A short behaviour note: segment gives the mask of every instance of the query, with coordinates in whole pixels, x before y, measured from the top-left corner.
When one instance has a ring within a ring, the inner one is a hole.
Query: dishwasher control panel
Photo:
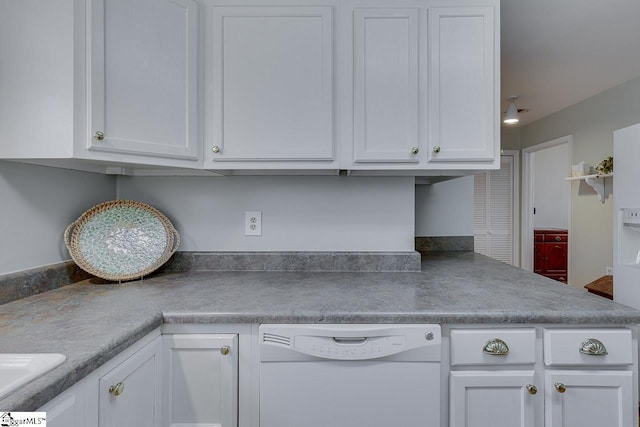
[[[398,353],[406,349],[406,341],[404,336],[389,336],[353,338],[337,337],[295,336],[294,348],[306,354],[320,356],[331,356],[335,358],[346,359],[358,359],[370,357],[376,358]]]
[[[392,357],[407,361],[436,361],[440,360],[441,338],[440,325],[351,325],[347,324],[323,325],[294,324],[294,325],[260,325],[261,361],[292,360],[325,359],[338,360],[362,360]]]

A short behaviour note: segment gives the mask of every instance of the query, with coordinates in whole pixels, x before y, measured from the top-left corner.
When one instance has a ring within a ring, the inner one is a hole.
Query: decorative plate
[[[64,234],[64,240],[72,258],[80,268],[93,275],[110,281],[123,281],[137,279],[149,274],[164,264],[173,254],[179,245],[180,236],[168,219],[156,209],[144,203],[130,200],[117,200],[99,204],[83,213],[78,219],[68,226]]]

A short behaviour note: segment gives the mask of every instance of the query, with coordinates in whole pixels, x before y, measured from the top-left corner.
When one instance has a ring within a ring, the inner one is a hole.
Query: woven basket
[[[151,273],[168,261],[180,244],[180,236],[169,220],[158,210],[144,203],[130,200],[117,200],[99,204],[83,213],[79,218],[68,226],[64,233],[64,242],[73,260],[80,268],[97,277],[112,281],[124,281],[138,279]]]

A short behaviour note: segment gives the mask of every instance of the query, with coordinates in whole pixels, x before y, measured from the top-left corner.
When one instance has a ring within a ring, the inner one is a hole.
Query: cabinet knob
[[[419,147],[412,147],[411,150],[411,154],[413,155],[417,155],[419,152]]]
[[[212,149],[213,153],[219,153],[221,151],[219,146],[213,146]]]
[[[93,138],[97,141],[103,141],[104,139],[104,133],[101,131],[95,131],[93,134]]]
[[[223,345],[220,350],[221,354],[226,356],[227,355],[230,353],[230,347],[226,345]]]
[[[527,390],[530,395],[534,395],[537,394],[537,390],[538,391],[536,386],[531,384],[528,384],[525,386]]]
[[[434,146],[433,148],[433,152],[435,153],[439,153],[441,149],[439,146]]]
[[[554,384],[554,388],[555,388],[557,392],[561,393],[565,393],[566,389],[565,385],[559,382],[555,382]]]
[[[124,383],[122,382],[118,382],[115,386],[113,385],[109,387],[108,392],[113,395],[116,396],[117,396],[121,395],[124,389]]]
[[[589,338],[583,342],[580,346],[579,351],[581,354],[597,356],[604,356],[608,354],[606,348],[602,342],[594,338]]]
[[[560,236],[556,236],[555,239],[557,241],[561,241],[562,240]]]
[[[493,339],[488,341],[483,348],[483,353],[490,355],[500,355],[500,356],[509,354],[509,348],[505,341],[498,338]]]

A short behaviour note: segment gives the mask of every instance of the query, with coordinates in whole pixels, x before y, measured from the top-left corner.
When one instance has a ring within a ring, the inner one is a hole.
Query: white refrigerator
[[[613,191],[614,207],[613,249],[614,301],[640,310],[640,123],[614,132],[613,152],[614,164]]]

